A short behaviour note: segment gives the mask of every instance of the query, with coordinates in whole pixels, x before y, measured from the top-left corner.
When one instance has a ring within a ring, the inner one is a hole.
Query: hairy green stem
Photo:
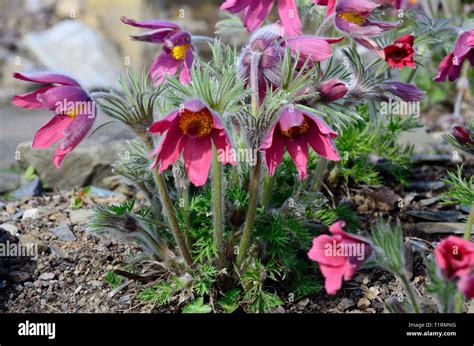
[[[261,204],[263,207],[267,207],[270,201],[273,183],[273,178],[267,173],[264,174],[263,182],[263,186],[261,198]]]
[[[244,259],[246,254],[249,247],[254,225],[258,200],[258,196],[260,183],[261,159],[261,154],[258,152],[257,157],[256,164],[253,169],[250,183],[249,198],[249,203],[247,212],[243,231],[240,243],[239,248],[237,259],[237,266],[241,265]]]
[[[407,293],[415,313],[420,313],[420,308],[411,284],[410,283],[406,275],[406,273],[403,273],[399,275],[399,277],[403,284]]]
[[[462,313],[463,311],[464,299],[461,293],[459,292],[457,292],[455,296],[455,313]]]
[[[471,207],[470,211],[466,224],[466,228],[464,234],[464,239],[466,240],[470,240],[470,239],[472,228],[474,221],[474,203]]]
[[[245,257],[249,247],[255,221],[260,184],[261,162],[262,158],[260,153],[257,153],[257,159],[250,178],[249,195],[249,203],[246,215],[246,217],[238,252],[236,264],[240,267]],[[258,70],[261,54],[254,53],[251,60],[250,71],[250,87],[252,91],[251,98],[251,102],[252,116],[256,118],[259,116],[259,100],[258,77]]]
[[[214,237],[214,242],[217,253],[217,261],[218,269],[224,268],[226,264],[225,262],[224,241],[223,230],[224,226],[223,219],[224,208],[222,190],[222,168],[219,160],[218,153],[215,146],[213,146],[213,151],[212,155],[213,159],[212,165],[213,169],[212,202],[213,227]]]
[[[406,82],[407,83],[411,83],[416,74],[417,70],[416,68],[412,68],[412,70],[411,70]]]
[[[315,175],[313,180],[312,189],[313,191],[318,192],[320,189],[323,181],[324,175],[325,172],[329,161],[322,157],[320,157],[318,162],[317,165]]]
[[[185,262],[188,266],[192,266],[193,262],[187,245],[182,233],[181,232],[174,207],[168,192],[164,178],[160,175],[156,169],[152,170],[155,183],[158,189],[159,194],[165,216],[167,219],[177,245],[183,258]],[[138,135],[151,151],[154,147],[152,138],[148,134],[144,133],[137,133]]]
[[[162,204],[165,215],[169,223],[172,232],[178,247],[187,265],[191,266],[193,262],[185,240],[180,230],[179,225],[174,208],[173,204],[169,195],[164,178],[160,175],[156,169],[153,169],[153,173],[154,179],[158,189]]]

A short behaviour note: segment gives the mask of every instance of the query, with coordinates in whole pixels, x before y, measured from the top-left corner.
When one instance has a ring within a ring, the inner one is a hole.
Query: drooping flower
[[[162,83],[166,75],[174,75],[179,74],[180,83],[187,84],[191,83],[191,76],[190,72],[194,61],[194,48],[191,41],[191,35],[187,32],[183,30],[176,24],[171,22],[158,20],[138,21],[133,20],[126,17],[121,17],[122,22],[135,27],[153,29],[140,35],[132,35],[131,38],[135,40],[154,43],[162,44],[162,49],[161,53],[157,55],[150,68],[149,77],[154,80],[157,84]]]
[[[326,16],[329,16],[334,13],[334,11],[337,0],[313,0],[313,2],[317,5],[323,6],[327,6]]]
[[[445,276],[449,279],[456,277],[460,277],[466,274],[469,274],[472,269],[474,269],[474,243],[455,236],[449,236],[440,242],[434,252],[436,263],[442,271]]]
[[[166,133],[163,139],[156,149],[150,155],[150,157],[156,156],[151,168],[155,168],[159,163],[159,173],[163,172],[170,165],[179,159],[182,151],[183,157],[189,180],[196,186],[200,186],[204,185],[208,178],[211,162],[213,143],[218,151],[220,162],[225,163],[235,164],[234,156],[230,154],[232,148],[226,131],[216,113],[198,99],[194,99],[184,103],[181,108],[174,111],[161,120],[153,123],[149,130],[152,133],[157,133],[161,134]]]
[[[345,84],[341,82],[336,79],[332,79],[319,86],[318,90],[320,97],[321,102],[332,102],[340,98],[344,97],[348,90]]]
[[[473,138],[474,134],[471,130],[466,127],[461,126],[457,125],[454,125],[451,129],[451,133],[458,143],[462,145],[474,145],[474,140]]]
[[[437,82],[442,82],[446,80],[447,76],[450,82],[455,81],[459,77],[461,70],[463,64],[466,59],[470,61],[471,65],[474,66],[474,29],[470,29],[472,30],[467,31],[460,35],[454,47],[453,51],[446,56],[441,62],[439,66],[438,74],[433,80]]]
[[[297,9],[296,2],[295,0],[227,0],[221,5],[221,10],[225,10],[235,14],[240,13],[243,17],[243,21],[245,26],[249,32],[252,32],[259,28],[265,20],[273,7],[275,1],[277,2],[279,16],[284,28],[284,33],[288,36],[299,35],[302,33],[301,28],[301,23]]]
[[[462,276],[459,280],[457,284],[457,286],[459,290],[466,298],[470,299],[474,298],[474,270],[473,268],[473,273],[469,275],[469,274]]]
[[[392,29],[398,26],[400,23],[381,22],[369,20],[371,14],[380,4],[370,0],[340,0],[336,7],[336,17],[335,24],[340,30],[347,33],[352,36],[364,36],[377,35],[386,30]]]
[[[391,67],[403,68],[405,66],[414,68],[415,67],[413,59],[415,52],[413,48],[414,39],[414,35],[405,35],[393,41],[395,42],[387,46],[383,49],[384,53],[384,58]]]
[[[305,179],[307,174],[308,144],[321,156],[329,160],[339,161],[340,157],[332,140],[338,136],[316,115],[301,111],[297,106],[291,108],[287,107],[283,109],[276,123],[268,132],[260,148],[261,151],[265,152],[266,164],[270,175],[274,174],[277,167],[281,162],[283,157],[285,146],[292,158],[297,168],[301,180]]]
[[[301,63],[306,61],[311,62],[323,61],[329,58],[332,54],[331,44],[341,41],[344,37],[336,38],[324,38],[313,36],[296,36],[284,39],[282,35],[282,31],[279,25],[275,24],[261,28],[253,34],[248,45],[244,47],[239,58],[238,67],[238,73],[240,78],[248,83],[250,78],[252,59],[258,58],[257,78],[258,82],[260,98],[262,100],[266,93],[267,87],[276,87],[280,86],[282,65],[281,64],[285,49],[288,46],[293,54],[299,53],[299,58]]]
[[[311,248],[308,253],[308,257],[312,260],[318,263],[322,274],[325,278],[325,288],[328,295],[335,295],[342,285],[342,280],[346,281],[352,279],[356,272],[370,256],[372,250],[370,244],[362,238],[346,233],[343,229],[345,225],[344,221],[339,221],[330,226],[329,230],[332,235],[322,235],[315,238]]]
[[[55,150],[53,156],[53,163],[57,169],[60,167],[63,160],[85,137],[93,125],[96,117],[96,105],[79,83],[70,77],[60,74],[42,72],[31,74],[14,73],[12,77],[22,80],[37,83],[43,86],[36,91],[20,95],[15,95],[12,100],[12,104],[27,109],[47,109],[54,112],[53,118],[36,132],[32,146],[34,148],[48,148],[56,142],[61,141],[59,145]]]
[[[418,88],[417,86],[412,84],[394,81],[388,81],[381,83],[382,88],[386,91],[393,94],[401,99],[406,102],[420,101],[424,99],[425,93]]]

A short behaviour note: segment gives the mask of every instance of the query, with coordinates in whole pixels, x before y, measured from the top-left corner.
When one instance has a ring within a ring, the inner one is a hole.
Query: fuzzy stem
[[[419,305],[412,287],[406,275],[407,274],[403,272],[403,273],[399,275],[399,277],[403,284],[410,300],[413,307],[415,313],[420,313]]]
[[[261,203],[263,207],[267,207],[270,201],[271,197],[272,188],[273,182],[273,178],[267,173],[264,174],[263,183],[263,188],[261,198]]]
[[[262,158],[260,153],[257,153],[257,157],[255,165],[252,172],[249,190],[249,202],[243,231],[239,247],[236,264],[240,267],[245,257],[250,244],[251,237],[255,221],[258,199],[260,183],[261,162]],[[252,92],[251,96],[252,116],[258,118],[259,106],[258,70],[258,68],[261,55],[254,53],[252,57],[250,69],[250,85]]]
[[[466,228],[464,234],[464,239],[466,240],[470,240],[470,239],[472,228],[474,221],[474,203],[471,207],[470,211],[466,224]]]
[[[335,15],[336,14],[331,14],[331,15],[326,17],[318,28],[315,34],[315,36],[324,36],[325,31],[331,26],[333,21],[334,21]]]
[[[314,178],[312,188],[313,191],[317,192],[319,191],[323,181],[324,175],[325,172],[329,161],[322,157],[320,157],[316,168],[316,172]]]
[[[162,176],[158,172],[156,168],[152,170],[156,186],[157,186],[164,213],[168,221],[169,225],[181,254],[184,258],[185,262],[188,266],[192,266],[193,262],[185,240],[180,230],[178,221],[176,215],[175,210],[167,189],[166,184]],[[148,134],[144,133],[137,133],[142,140],[147,146],[151,150],[153,150],[154,146],[152,138]]]
[[[462,294],[459,292],[457,292],[455,296],[455,313],[461,313],[463,312],[463,308],[464,300]]]
[[[185,261],[188,266],[192,266],[192,258],[190,254],[184,238],[180,230],[177,218],[175,212],[173,204],[167,190],[166,184],[163,178],[156,169],[153,169],[153,175],[161,198],[163,209],[167,218],[172,232],[178,247]]]
[[[185,218],[184,223],[185,221],[185,226],[184,233],[185,239],[188,249],[192,249],[193,239],[191,233],[190,209],[190,204],[188,187],[186,187],[182,189],[182,195],[184,206]]]
[[[223,221],[223,210],[222,179],[222,169],[215,146],[213,146],[213,155],[212,153],[213,161],[212,163],[213,167],[212,203],[213,226],[214,234],[214,243],[216,248],[217,254],[217,261],[218,269],[225,268],[225,256],[224,249],[223,228],[224,228]]]
[[[259,152],[257,156],[256,164],[253,169],[250,184],[249,199],[249,203],[245,221],[245,223],[240,243],[239,248],[237,259],[237,265],[240,266],[244,259],[250,244],[251,237],[254,225],[256,214],[260,181],[261,154]]]
[[[411,83],[416,74],[417,70],[416,68],[412,68],[412,70],[411,70],[406,82],[407,83]]]

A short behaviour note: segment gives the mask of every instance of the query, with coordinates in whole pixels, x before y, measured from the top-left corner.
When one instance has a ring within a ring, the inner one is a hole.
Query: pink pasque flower
[[[461,277],[458,282],[457,285],[458,289],[466,298],[470,299],[474,298],[474,268],[472,274],[467,274]]]
[[[53,163],[57,169],[60,167],[63,160],[86,136],[93,125],[96,117],[96,107],[93,101],[77,81],[65,75],[45,72],[30,74],[14,73],[12,77],[22,80],[41,84],[43,86],[36,91],[20,95],[15,95],[12,99],[12,104],[27,109],[47,109],[54,112],[53,118],[36,132],[32,146],[34,148],[48,148],[55,143],[61,140],[60,144],[55,150],[53,156]]]
[[[326,60],[333,55],[331,44],[339,42],[345,37],[333,38],[325,38],[313,36],[296,36],[284,39],[280,25],[274,24],[260,29],[253,34],[248,45],[242,49],[242,53],[239,58],[238,65],[238,75],[247,85],[250,80],[251,64],[252,60],[255,56],[259,57],[258,61],[257,76],[260,100],[262,100],[266,94],[267,87],[276,88],[280,86],[281,80],[282,61],[286,47],[289,47],[291,52],[295,57],[298,52],[300,61],[302,64],[307,60],[309,64]]]
[[[266,163],[270,176],[274,174],[277,167],[282,161],[285,147],[292,158],[298,170],[300,179],[304,180],[307,175],[308,144],[321,156],[329,160],[339,161],[340,157],[332,140],[338,136],[316,115],[301,110],[296,106],[291,109],[287,107],[283,109],[276,123],[269,131],[260,147],[261,151],[265,152]]]
[[[221,6],[221,10],[226,10],[234,14],[241,13],[243,17],[243,21],[245,26],[249,32],[252,32],[259,28],[268,16],[273,6],[275,1],[277,2],[279,16],[284,28],[284,33],[288,36],[299,35],[302,33],[301,28],[301,24],[295,0],[226,0]]]
[[[171,164],[178,160],[182,152],[189,179],[195,186],[200,186],[204,185],[208,177],[211,163],[212,151],[212,145],[215,145],[219,155],[220,162],[225,163],[235,164],[235,160],[233,156],[228,154],[232,148],[226,131],[216,113],[198,99],[194,99],[183,104],[182,108],[172,112],[163,119],[152,124],[149,130],[152,133],[157,133],[162,134],[166,132],[165,136],[159,145],[150,155],[150,157],[156,156],[151,168],[155,168],[159,164],[159,173],[163,172]]]
[[[332,79],[324,83],[319,86],[318,91],[320,98],[322,102],[332,102],[343,97],[347,92],[348,90],[345,84],[336,79]]]
[[[444,82],[447,76],[450,82],[455,81],[459,77],[461,70],[463,64],[466,59],[470,61],[471,65],[474,66],[474,29],[470,29],[472,30],[467,31],[460,35],[454,47],[453,51],[444,58],[441,62],[439,66],[439,70],[437,76],[433,80],[437,82]]]
[[[367,260],[371,253],[371,245],[365,240],[356,236],[347,233],[342,230],[345,225],[344,221],[339,221],[330,226],[329,230],[332,235],[320,235],[313,240],[313,244],[308,253],[308,257],[312,260],[318,262],[322,274],[325,278],[325,288],[328,295],[335,295],[342,285],[342,279],[346,281],[352,279],[356,272],[363,264]]]
[[[402,68],[406,66],[409,67],[414,68],[415,66],[413,59],[415,52],[413,48],[414,39],[414,35],[404,35],[395,40],[394,43],[387,46],[383,49],[384,53],[384,58],[387,63],[392,67]]]
[[[336,7],[336,17],[335,24],[340,30],[347,33],[352,36],[363,36],[378,35],[387,30],[397,27],[399,23],[380,22],[369,20],[371,13],[378,7],[382,5],[372,0],[340,0]]]
[[[471,272],[474,268],[474,243],[455,236],[449,236],[441,241],[435,250],[434,254],[437,264],[442,271],[446,278],[451,279],[455,277],[460,277]]]
[[[179,74],[180,83],[187,84],[191,83],[191,76],[190,72],[194,61],[194,48],[191,41],[191,35],[187,32],[183,30],[176,24],[171,22],[158,20],[138,21],[133,20],[126,17],[121,17],[122,22],[135,27],[153,29],[140,35],[132,35],[131,38],[135,40],[162,44],[162,51],[155,59],[150,68],[149,77],[154,80],[157,84],[162,83],[166,75],[174,75]]]

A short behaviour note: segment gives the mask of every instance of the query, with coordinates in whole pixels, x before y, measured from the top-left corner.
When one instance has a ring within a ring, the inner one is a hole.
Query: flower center
[[[286,130],[281,130],[282,134],[287,137],[290,138],[306,133],[309,129],[309,124],[306,118],[305,118],[300,126],[295,126],[290,128]]]
[[[343,12],[338,14],[338,16],[344,20],[357,25],[361,25],[365,23],[365,17],[362,15],[358,13],[354,12]]]
[[[173,58],[177,60],[184,60],[186,55],[186,53],[190,46],[190,44],[183,44],[185,45],[181,45],[173,47],[171,51]]]
[[[68,109],[64,114],[67,116],[71,118],[75,118],[77,115],[81,114],[82,110],[80,107],[74,107],[76,108]]]
[[[201,138],[209,135],[214,126],[214,122],[210,113],[206,108],[198,112],[192,112],[186,109],[181,113],[179,121],[179,126],[183,133],[190,136],[195,137]]]

